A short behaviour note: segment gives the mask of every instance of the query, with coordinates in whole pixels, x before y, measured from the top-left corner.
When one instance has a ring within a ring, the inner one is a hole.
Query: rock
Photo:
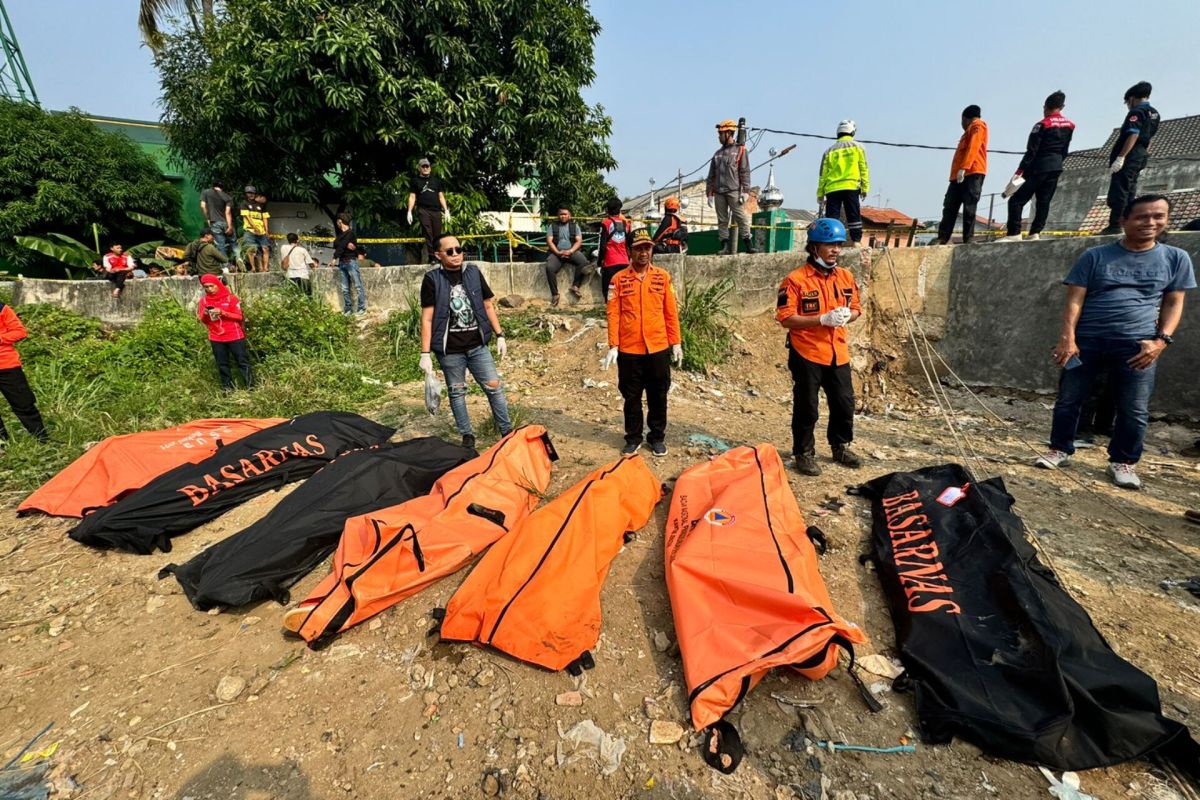
[[[245,679],[238,676],[227,675],[221,678],[216,688],[216,697],[218,701],[224,703],[233,701],[245,690],[247,683]]]
[[[523,296],[515,294],[507,295],[499,300],[499,304],[503,307],[508,308],[519,308],[524,305],[525,301]]]
[[[494,772],[490,771],[483,776],[481,783],[481,790],[485,796],[492,797],[499,795],[501,788],[501,784],[497,775]],[[503,300],[500,302],[503,304]]]
[[[377,617],[368,622],[368,629],[372,631],[379,630],[382,626],[382,618]]]
[[[53,638],[62,634],[67,626],[67,620],[65,615],[61,615],[51,620],[49,624],[48,631],[49,636]]]
[[[684,729],[677,723],[667,720],[655,720],[650,723],[649,740],[650,744],[665,745],[671,745],[676,743],[684,736]]]
[[[645,697],[643,700],[643,712],[647,719],[652,720],[658,720],[666,717],[666,712],[655,698]]]
[[[165,598],[157,595],[148,596],[145,606],[145,613],[152,613],[163,606],[166,602]]]
[[[665,653],[670,647],[671,641],[668,635],[662,631],[654,631],[653,643],[656,650],[661,653]]]
[[[581,706],[583,702],[583,698],[580,691],[567,691],[557,695],[555,699],[556,706]]]
[[[491,685],[495,679],[495,672],[490,668],[483,668],[475,675],[473,679],[476,684],[481,687],[486,687]]]
[[[510,729],[515,727],[516,717],[515,713],[511,708],[503,710],[501,718],[501,723],[503,727]]]

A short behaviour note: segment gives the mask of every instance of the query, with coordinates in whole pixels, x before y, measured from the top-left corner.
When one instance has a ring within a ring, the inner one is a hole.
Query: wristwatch
[[[1162,341],[1166,345],[1171,345],[1174,341],[1174,337],[1162,332],[1158,332],[1154,338]]]

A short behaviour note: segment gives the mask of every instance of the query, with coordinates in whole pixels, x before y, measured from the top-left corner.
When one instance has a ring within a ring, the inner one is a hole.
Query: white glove
[[[1025,182],[1025,180],[1021,174],[1015,174],[1010,180],[1002,193],[1002,197],[1006,199],[1012,197],[1016,192]]]
[[[671,346],[672,356],[672,362],[677,366],[681,366],[683,359],[683,350],[681,344],[676,344]]]
[[[1114,174],[1119,172],[1122,170],[1125,163],[1125,156],[1117,156],[1110,167],[1110,172]]]
[[[715,200],[714,196],[710,195],[707,198],[707,204],[710,209],[714,207]]]
[[[744,193],[740,193],[738,196],[738,205],[744,205],[747,199],[747,195]]]
[[[845,327],[849,322],[852,312],[848,307],[840,306],[829,311],[823,314],[818,318],[821,325],[832,328]]]
[[[497,354],[502,361],[507,356],[507,349],[506,338],[502,335],[498,335],[496,341],[496,346]]]
[[[602,369],[607,371],[612,365],[616,363],[618,355],[618,347],[611,347],[602,361]]]
[[[449,223],[451,219],[451,213],[448,209],[444,209],[443,214],[443,219],[445,223]]]
[[[966,174],[965,169],[959,169],[956,175],[956,179],[955,179],[957,183],[963,183],[965,179]]]
[[[432,374],[433,370],[433,365],[432,358],[430,353],[421,353],[419,361],[419,368],[425,373]]]
[[[407,221],[408,225],[412,225],[414,221],[412,210],[411,209],[407,211]]]

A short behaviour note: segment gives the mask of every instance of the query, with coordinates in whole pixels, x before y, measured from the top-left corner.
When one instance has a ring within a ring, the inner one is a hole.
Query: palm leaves
[[[206,20],[213,15],[214,0],[141,0],[139,4],[138,24],[144,40],[155,51],[163,45],[163,31],[166,21],[174,15],[185,14],[190,18],[193,27],[198,33],[201,28],[197,15],[201,13]]]

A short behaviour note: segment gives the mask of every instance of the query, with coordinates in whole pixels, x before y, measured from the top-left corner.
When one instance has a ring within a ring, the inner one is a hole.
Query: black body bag
[[[352,452],[332,462],[285,497],[268,514],[245,529],[208,548],[181,565],[169,564],[159,573],[160,578],[173,573],[194,607],[203,611],[213,607],[235,607],[270,598],[285,605],[290,600],[287,589],[324,560],[337,547],[346,519],[395,505],[428,493],[442,474],[477,456],[474,450],[428,437]]]
[[[944,465],[906,473],[894,473],[868,482],[862,491],[873,503],[872,555],[889,604],[905,674],[897,679],[896,689],[913,686],[923,738],[932,743],[945,743],[955,736],[972,743],[990,755],[1060,770],[1081,770],[1111,765],[1156,754],[1173,762],[1194,780],[1200,777],[1200,750],[1185,726],[1162,715],[1157,685],[1153,679],[1115,654],[1092,623],[1086,611],[1067,594],[1024,537],[1021,519],[1011,511],[1014,500],[998,477],[974,485],[961,465]]]
[[[156,547],[166,552],[171,549],[170,538],[189,531],[217,517],[232,508],[267,491],[307,477],[346,452],[385,443],[395,431],[356,414],[341,412],[314,412],[252,434],[226,446],[198,464],[185,464],[168,472],[114,504],[95,511],[68,533],[73,540],[95,547],[121,549],[140,554],[151,554]]]

